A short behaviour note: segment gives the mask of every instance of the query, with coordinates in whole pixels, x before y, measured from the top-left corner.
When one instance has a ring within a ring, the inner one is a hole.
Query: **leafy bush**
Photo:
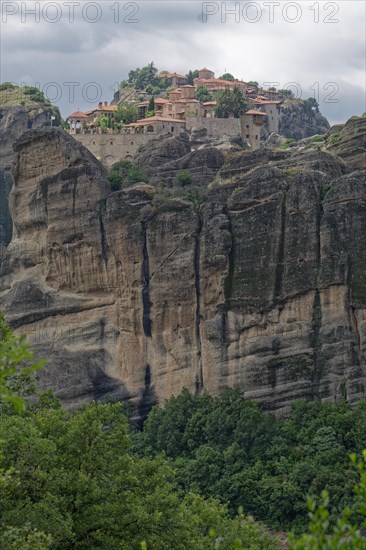
[[[287,149],[289,145],[296,142],[297,141],[293,138],[288,138],[281,144],[280,148],[283,149]]]
[[[196,187],[192,187],[185,192],[183,193],[182,198],[189,201],[193,203],[194,208],[198,211],[199,211],[204,203],[207,199],[207,195],[205,194],[205,190],[204,188]]]
[[[24,94],[29,96],[31,100],[39,102],[43,102],[45,101],[45,97],[43,93],[39,89],[35,87],[26,86],[22,89]]]
[[[108,176],[108,180],[111,185],[112,189],[117,190],[123,187],[127,187],[136,183],[143,182],[148,182],[148,174],[144,171],[137,165],[131,161],[127,160],[123,160],[118,162],[113,165],[110,172]]]
[[[316,143],[320,142],[319,143],[324,141],[324,136],[318,135],[313,136],[310,140],[310,143]]]
[[[335,132],[337,133],[332,134],[329,139],[330,143],[332,144],[336,142],[340,137],[340,132]]]
[[[181,171],[183,172],[178,173],[176,177],[177,183],[183,187],[190,185],[191,185],[192,181],[192,178],[190,173],[185,171]]]
[[[12,385],[17,377],[31,374],[44,366],[45,361],[34,362],[34,356],[25,340],[25,336],[16,337],[10,327],[6,322],[4,317],[0,312],[0,407],[7,403],[11,404],[19,411],[25,411],[25,401],[13,391]]]
[[[18,87],[9,82],[5,82],[0,84],[0,91],[11,90],[13,90],[17,88]]]

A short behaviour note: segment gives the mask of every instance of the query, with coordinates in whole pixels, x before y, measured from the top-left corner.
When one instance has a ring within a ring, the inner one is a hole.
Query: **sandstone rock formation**
[[[366,188],[364,172],[353,170],[330,153],[311,151],[273,151],[239,152],[227,158],[217,177],[221,183],[200,207],[182,199],[169,200],[157,207],[153,204],[154,186],[142,184],[112,193],[102,167],[88,151],[59,129],[46,129],[26,132],[16,144],[17,162],[10,202],[15,231],[0,269],[0,300],[8,320],[18,331],[27,333],[33,349],[50,360],[47,368],[38,375],[43,388],[53,388],[69,407],[93,398],[130,398],[143,418],[151,404],[178,394],[185,387],[192,391],[218,393],[226,386],[242,388],[248,398],[258,399],[268,409],[282,413],[296,398],[355,401],[365,395],[366,355]],[[183,159],[187,154],[184,145],[180,144]]]
[[[159,138],[140,148],[134,159],[136,163],[147,171],[150,177],[151,182],[156,184],[163,182],[171,187],[176,183],[178,175],[182,172],[189,172],[193,184],[198,185],[207,184],[211,182],[224,163],[224,155],[219,147],[213,147],[210,140],[206,140],[205,146],[192,151],[189,139],[188,134],[184,133],[176,137]]]
[[[26,105],[2,106],[2,97],[0,101],[0,256],[4,247],[11,241],[12,223],[8,205],[8,197],[12,184],[12,169],[16,156],[13,149],[14,142],[29,128],[38,128],[50,124],[50,117],[58,111],[40,102],[37,108],[34,108],[34,102],[25,102]],[[55,120],[55,124],[59,124],[60,119]],[[2,95],[6,100],[6,95],[2,91]]]
[[[366,122],[365,117],[357,117],[355,116],[348,120],[346,124],[342,126],[334,127],[332,132],[329,133],[328,146],[328,150],[335,155],[343,159],[348,165],[354,169],[364,169],[366,166]],[[336,138],[339,133],[339,138],[333,140],[331,139],[334,135]]]
[[[281,105],[279,121],[279,133],[286,138],[293,138],[298,140],[318,134],[325,134],[329,129],[329,124],[325,117],[310,108],[307,108],[301,100],[287,100]]]

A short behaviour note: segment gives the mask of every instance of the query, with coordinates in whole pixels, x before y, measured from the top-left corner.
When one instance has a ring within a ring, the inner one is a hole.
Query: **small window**
[[[131,145],[135,144],[133,143],[135,142],[131,141]]]
[[[248,134],[246,134],[246,138],[249,138],[251,136]]]
[[[256,134],[255,139],[258,140],[258,135],[257,136]]]
[[[110,141],[110,145],[113,145],[113,141]]]
[[[249,129],[249,125],[246,125],[246,128]]]
[[[94,145],[97,143],[94,141],[91,143]]]
[[[171,129],[172,132],[174,132],[174,126],[172,126]]]

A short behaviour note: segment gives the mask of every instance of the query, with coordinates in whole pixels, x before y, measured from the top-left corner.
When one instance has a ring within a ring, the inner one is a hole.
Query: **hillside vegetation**
[[[293,510],[292,520],[300,525],[305,523],[304,497],[309,491],[309,478],[317,479],[311,493],[328,486],[333,494],[334,505],[329,516],[328,495],[323,493],[323,503],[318,507],[311,501],[311,534],[298,538],[291,536],[291,548],[298,550],[309,548],[365,548],[365,539],[358,530],[366,511],[366,476],[363,462],[356,467],[356,455],[352,456],[353,466],[348,466],[347,451],[360,449],[364,443],[366,407],[363,402],[353,411],[343,404],[336,407],[299,404],[288,421],[277,421],[233,390],[216,399],[208,396],[192,397],[186,392],[168,403],[164,409],[154,409],[147,420],[144,432],[139,434],[128,419],[128,410],[119,403],[109,404],[93,403],[73,412],[65,411],[50,393],[37,395],[29,374],[43,365],[34,363],[34,358],[23,338],[16,338],[0,316],[0,438],[1,444],[0,467],[0,548],[30,550],[61,549],[180,550],[233,549],[272,550],[289,547],[248,516],[256,502],[273,517],[267,521],[282,529],[289,525],[288,514]],[[231,518],[226,505],[218,500],[231,500]],[[25,360],[29,363],[26,372],[18,370]],[[361,473],[361,479],[352,498],[352,485],[357,483]],[[32,396],[30,405],[25,409],[26,395]],[[238,515],[234,508],[239,501],[242,506]]]

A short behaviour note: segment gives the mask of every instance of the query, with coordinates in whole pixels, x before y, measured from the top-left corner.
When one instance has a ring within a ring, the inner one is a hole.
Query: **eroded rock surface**
[[[23,105],[17,105],[9,107],[2,107],[0,100],[0,255],[2,255],[5,248],[11,240],[12,232],[12,222],[8,202],[8,197],[13,183],[12,178],[12,171],[16,156],[13,147],[16,140],[28,129],[32,127],[37,128],[50,124],[50,117],[54,114],[54,110],[40,102],[39,108],[31,110]],[[55,123],[59,123],[58,119]]]
[[[219,174],[221,184],[201,207],[180,199],[169,200],[157,207],[153,203],[154,185],[141,184],[112,193],[102,167],[88,151],[59,129],[29,131],[16,143],[17,162],[10,202],[15,230],[0,272],[0,299],[8,320],[21,332],[26,332],[33,348],[42,356],[49,357],[49,366],[39,374],[41,386],[53,388],[70,407],[95,397],[129,399],[137,405],[141,417],[154,402],[161,402],[187,388],[192,392],[208,391],[215,394],[227,386],[241,388],[247,397],[260,400],[268,409],[284,413],[295,398],[355,401],[365,396],[366,368],[366,188],[364,171],[352,171],[332,154],[313,151],[272,151],[240,152],[227,159]],[[183,147],[177,162],[186,155]]]
[[[292,138],[299,140],[317,134],[325,134],[329,129],[329,124],[326,118],[321,115],[321,113],[309,108],[300,100],[293,99],[291,100],[287,100],[281,105],[279,121],[279,133],[286,138]]]

